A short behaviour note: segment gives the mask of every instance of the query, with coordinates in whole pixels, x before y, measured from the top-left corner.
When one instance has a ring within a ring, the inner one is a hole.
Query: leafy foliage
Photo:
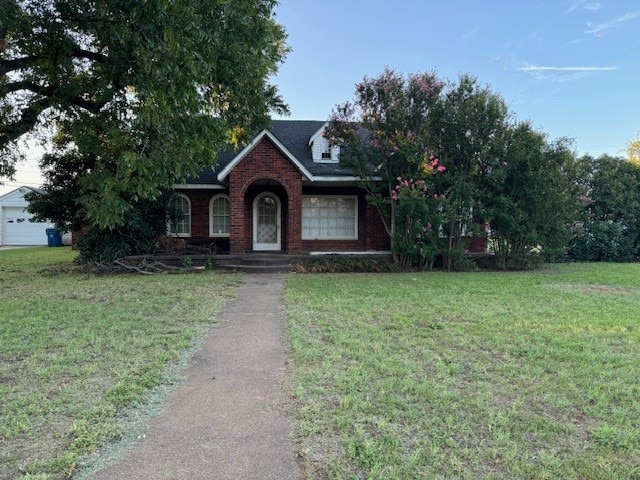
[[[156,238],[166,232],[166,212],[171,209],[171,193],[166,191],[163,196],[153,201],[145,200],[140,200],[131,206],[127,213],[123,225],[112,229],[103,229],[96,226],[88,227],[78,233],[79,238],[77,245],[80,253],[76,259],[77,263],[86,263],[91,262],[108,263],[128,255],[137,255],[152,252],[155,244]]]
[[[572,257],[578,260],[601,261],[628,261],[637,258],[640,248],[640,167],[622,158],[604,155],[596,159],[586,155],[580,159],[581,172],[581,181],[587,189],[587,194],[584,198],[584,220],[571,243],[569,252]]]
[[[418,178],[420,167],[429,157],[432,142],[428,119],[445,84],[432,73],[415,74],[406,78],[387,68],[381,75],[375,78],[365,77],[363,81],[356,85],[356,98],[337,107],[329,123],[327,134],[332,141],[342,145],[340,163],[353,170],[362,180],[362,185],[368,194],[368,200],[377,210],[390,238],[395,255],[398,251],[395,244],[398,217],[397,203],[390,198],[398,178]],[[396,261],[402,260],[396,256]]]
[[[269,110],[287,111],[275,87],[267,82],[287,52],[284,29],[272,19],[275,0],[238,0],[230,2],[191,0],[136,2],[132,4],[118,0],[0,1],[0,175],[10,174],[17,159],[19,142],[28,137],[50,142],[54,152],[43,159],[44,170],[55,171],[60,181],[46,189],[52,202],[57,201],[55,192],[72,200],[59,215],[50,218],[57,223],[92,225],[105,231],[124,226],[131,218],[137,201],[152,201],[173,184],[215,164],[217,151],[227,144],[237,142],[266,121]]]
[[[640,132],[635,139],[630,141],[627,146],[627,152],[629,161],[633,164],[640,166]]]
[[[575,176],[575,162],[566,140],[561,140],[549,145],[543,134],[536,131],[527,123],[521,123],[510,128],[505,132],[504,155],[494,160],[485,171],[483,177],[483,195],[482,202],[490,227],[497,265],[506,268],[526,268],[544,260],[561,254],[570,236],[572,223],[575,218],[578,207],[577,201],[579,189],[573,180]]]
[[[489,168],[489,162],[496,158],[503,158],[503,133],[507,127],[508,109],[501,97],[494,93],[487,87],[481,86],[475,78],[464,74],[455,85],[451,85],[437,106],[432,127],[436,140],[438,158],[447,166],[447,173],[438,178],[438,190],[445,195],[446,200],[444,206],[445,218],[442,231],[447,240],[443,250],[445,265],[449,269],[455,266],[455,261],[465,249],[464,239],[479,234],[474,216],[481,220],[481,206],[479,202],[479,185],[480,175]]]
[[[569,246],[569,255],[576,260],[583,261],[623,261],[633,258],[633,247],[632,240],[626,233],[626,227],[619,222],[597,220],[593,220],[583,224],[580,230],[572,240]]]
[[[574,217],[578,186],[574,179],[574,158],[565,139],[549,145],[544,135],[535,131],[526,123],[512,124],[508,109],[502,98],[467,75],[461,76],[457,83],[445,83],[432,74],[420,74],[404,77],[386,69],[378,78],[367,78],[356,86],[356,99],[338,107],[329,124],[328,133],[332,141],[343,144],[340,161],[359,175],[368,194],[368,201],[376,206],[390,237],[395,261],[402,265],[432,266],[439,254],[446,269],[462,267],[467,262],[465,251],[468,239],[484,234],[485,225],[491,225],[499,265],[505,268],[523,268],[538,260],[561,252],[569,236],[569,228]],[[544,255],[536,254],[541,248]]]

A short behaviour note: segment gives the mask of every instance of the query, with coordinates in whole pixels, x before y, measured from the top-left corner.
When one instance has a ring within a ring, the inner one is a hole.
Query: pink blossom
[[[446,167],[442,166],[438,166],[437,169],[438,172],[444,172],[446,169]]]

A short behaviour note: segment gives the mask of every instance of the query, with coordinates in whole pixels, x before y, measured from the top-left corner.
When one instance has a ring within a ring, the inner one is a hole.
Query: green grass
[[[68,248],[30,248],[0,251],[0,478],[66,478],[76,470],[82,458],[107,442],[121,438],[126,423],[122,413],[144,405],[157,387],[178,381],[168,374],[168,368],[193,349],[198,337],[215,323],[215,316],[223,300],[232,295],[239,276],[210,273],[152,276],[120,275],[105,277],[72,272],[68,269],[75,254]]]
[[[300,450],[306,462],[306,478],[357,479],[475,478],[498,479],[640,479],[640,264],[572,264],[548,266],[538,272],[514,273],[423,274],[292,276],[288,279],[287,299],[296,376],[294,393],[299,403]]]

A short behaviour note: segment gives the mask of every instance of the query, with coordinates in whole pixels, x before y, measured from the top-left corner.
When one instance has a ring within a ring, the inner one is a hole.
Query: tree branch
[[[30,103],[22,112],[20,120],[4,125],[0,125],[0,145],[5,145],[10,142],[29,132],[37,123],[39,115],[46,109],[52,106],[53,102],[53,99],[49,97],[44,97]]]
[[[25,90],[57,101],[64,102],[77,106],[95,114],[99,113],[101,109],[107,102],[93,102],[85,99],[79,96],[72,96],[66,95],[60,90],[51,86],[43,86],[27,81],[17,81],[5,85],[0,91],[1,96],[18,91]]]
[[[30,67],[35,65],[41,60],[41,56],[29,56],[15,59],[5,60],[0,60],[0,75],[4,75],[9,72],[21,69]],[[3,40],[0,35],[0,51],[2,51],[2,44]]]
[[[108,58],[107,56],[100,53],[87,50],[77,47],[72,50],[72,56],[78,58],[85,58],[103,64],[107,62]]]

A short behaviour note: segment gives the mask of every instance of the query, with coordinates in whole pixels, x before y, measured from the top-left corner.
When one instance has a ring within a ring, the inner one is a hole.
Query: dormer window
[[[312,136],[309,143],[312,153],[313,161],[317,163],[338,163],[339,159],[340,147],[332,143],[329,139],[324,136],[326,125],[325,125]]]
[[[321,159],[324,160],[331,160],[332,158],[332,146],[329,142],[325,142],[327,143],[322,147],[324,147],[321,153]]]
[[[327,139],[323,137],[318,137],[313,143],[311,147],[312,148],[313,158],[314,162],[323,163],[338,163],[339,159],[339,146],[333,144]]]

